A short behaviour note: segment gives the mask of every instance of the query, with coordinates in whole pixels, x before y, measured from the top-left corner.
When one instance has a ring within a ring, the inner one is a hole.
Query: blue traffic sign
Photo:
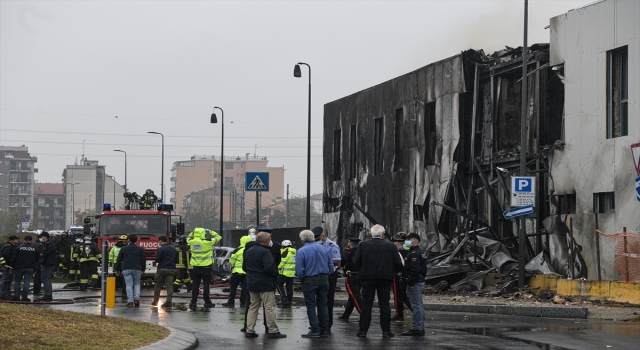
[[[30,220],[30,219],[29,215],[24,215],[22,218],[22,222],[29,222]]]
[[[640,203],[640,177],[639,177],[635,179],[636,187],[636,198]]]
[[[247,172],[245,179],[245,191],[269,191],[269,172]]]
[[[512,207],[519,207],[531,205],[535,205],[535,177],[519,176],[513,176],[511,179],[511,199],[510,203]]]
[[[527,205],[529,206],[525,206],[508,210],[503,213],[505,219],[510,219],[516,217],[525,215],[530,214],[532,214],[534,210],[532,205]]]

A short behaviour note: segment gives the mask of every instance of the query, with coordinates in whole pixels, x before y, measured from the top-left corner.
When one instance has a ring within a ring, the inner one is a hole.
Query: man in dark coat
[[[12,234],[8,239],[8,240],[2,248],[0,255],[0,266],[2,270],[2,283],[0,286],[0,300],[8,300],[12,299],[11,294],[10,288],[13,279],[13,275],[11,267],[11,263],[16,250],[17,250],[18,237]]]
[[[49,240],[49,233],[45,231],[41,234],[42,246],[40,254],[40,263],[41,279],[44,286],[44,296],[39,301],[52,301],[52,292],[51,275],[57,264],[57,249],[54,243]]]
[[[359,325],[358,337],[365,337],[370,325],[372,308],[375,294],[377,293],[378,301],[380,312],[380,322],[384,338],[394,337],[394,333],[390,329],[391,316],[390,299],[391,285],[396,275],[396,271],[402,269],[402,261],[395,245],[383,239],[385,232],[384,228],[380,225],[374,225],[371,229],[372,239],[361,243],[356,253],[354,263],[359,269],[359,278],[362,290],[363,305]]]
[[[423,253],[419,246],[420,240],[420,236],[416,233],[410,233],[405,243],[410,249],[405,259],[404,268],[404,275],[407,286],[406,293],[410,300],[412,305],[413,321],[411,329],[401,333],[405,336],[425,336],[424,325],[424,309],[422,297],[422,290],[425,284],[426,268],[426,261],[422,255]]]
[[[127,307],[140,306],[140,296],[141,276],[146,269],[146,259],[143,248],[136,245],[137,237],[134,233],[128,236],[129,244],[123,247],[119,252],[114,269],[117,276],[123,275],[125,279],[127,294]]]
[[[12,259],[11,267],[14,278],[14,292],[13,301],[25,301],[30,302],[28,295],[31,280],[39,260],[39,251],[32,243],[32,236],[25,236],[23,244],[18,247]],[[24,277],[23,289],[19,288]]]
[[[274,260],[269,248],[269,243],[271,240],[271,234],[264,232],[260,232],[256,237],[256,244],[246,251],[244,256],[243,267],[247,276],[247,287],[250,294],[251,304],[247,318],[247,324],[245,338],[251,338],[259,336],[255,332],[255,325],[257,321],[258,312],[263,302],[265,307],[265,317],[269,333],[268,338],[283,338],[287,336],[280,333],[276,323],[276,308],[275,295],[276,279],[278,274]]]

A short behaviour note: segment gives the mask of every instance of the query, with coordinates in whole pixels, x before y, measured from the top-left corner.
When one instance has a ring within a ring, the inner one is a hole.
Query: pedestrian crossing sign
[[[269,191],[269,172],[247,172],[245,179],[245,191]]]

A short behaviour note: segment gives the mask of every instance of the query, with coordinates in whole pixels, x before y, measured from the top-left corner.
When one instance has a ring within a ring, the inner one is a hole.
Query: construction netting
[[[616,243],[616,249],[614,265],[614,269],[619,273],[622,280],[629,282],[640,283],[640,234],[624,232],[620,233],[603,233],[602,231],[596,230],[596,232],[604,236],[607,243]]]

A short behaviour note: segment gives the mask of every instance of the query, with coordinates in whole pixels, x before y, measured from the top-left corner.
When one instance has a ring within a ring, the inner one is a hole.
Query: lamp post
[[[74,225],[75,221],[75,206],[74,208],[75,202],[75,184],[81,184],[79,183],[72,182],[68,182],[65,184],[70,184],[72,187],[71,206],[72,211],[71,220],[71,225]]]
[[[310,65],[305,63],[300,62],[294,66],[294,77],[300,78],[302,76],[301,73],[300,65],[307,65],[309,72],[309,78],[308,101],[308,141],[307,164],[307,200],[306,207],[306,227],[310,230],[310,179],[311,157],[311,70]]]
[[[155,134],[163,136],[162,137],[162,163],[161,168],[162,166],[161,173],[161,200],[164,202],[164,154],[164,135],[161,133],[152,131],[147,133],[151,134]]]
[[[127,191],[127,154],[125,151],[121,150],[112,150],[116,152],[120,152],[124,153],[125,157],[125,172],[124,189],[126,193]],[[114,200],[114,204],[115,206],[115,202]]]
[[[218,107],[214,107],[214,113],[212,113],[210,123],[217,123],[217,117],[215,113],[215,109],[219,109],[221,112],[221,116],[220,120],[221,126],[221,164],[220,162],[221,172],[220,180],[221,188],[220,215],[220,235],[224,234],[223,233],[224,211],[224,168],[225,170],[224,161],[224,112],[222,108]]]
[[[88,202],[89,204],[89,209],[91,209],[91,199],[92,195],[90,193]],[[85,210],[86,212],[86,207]]]

